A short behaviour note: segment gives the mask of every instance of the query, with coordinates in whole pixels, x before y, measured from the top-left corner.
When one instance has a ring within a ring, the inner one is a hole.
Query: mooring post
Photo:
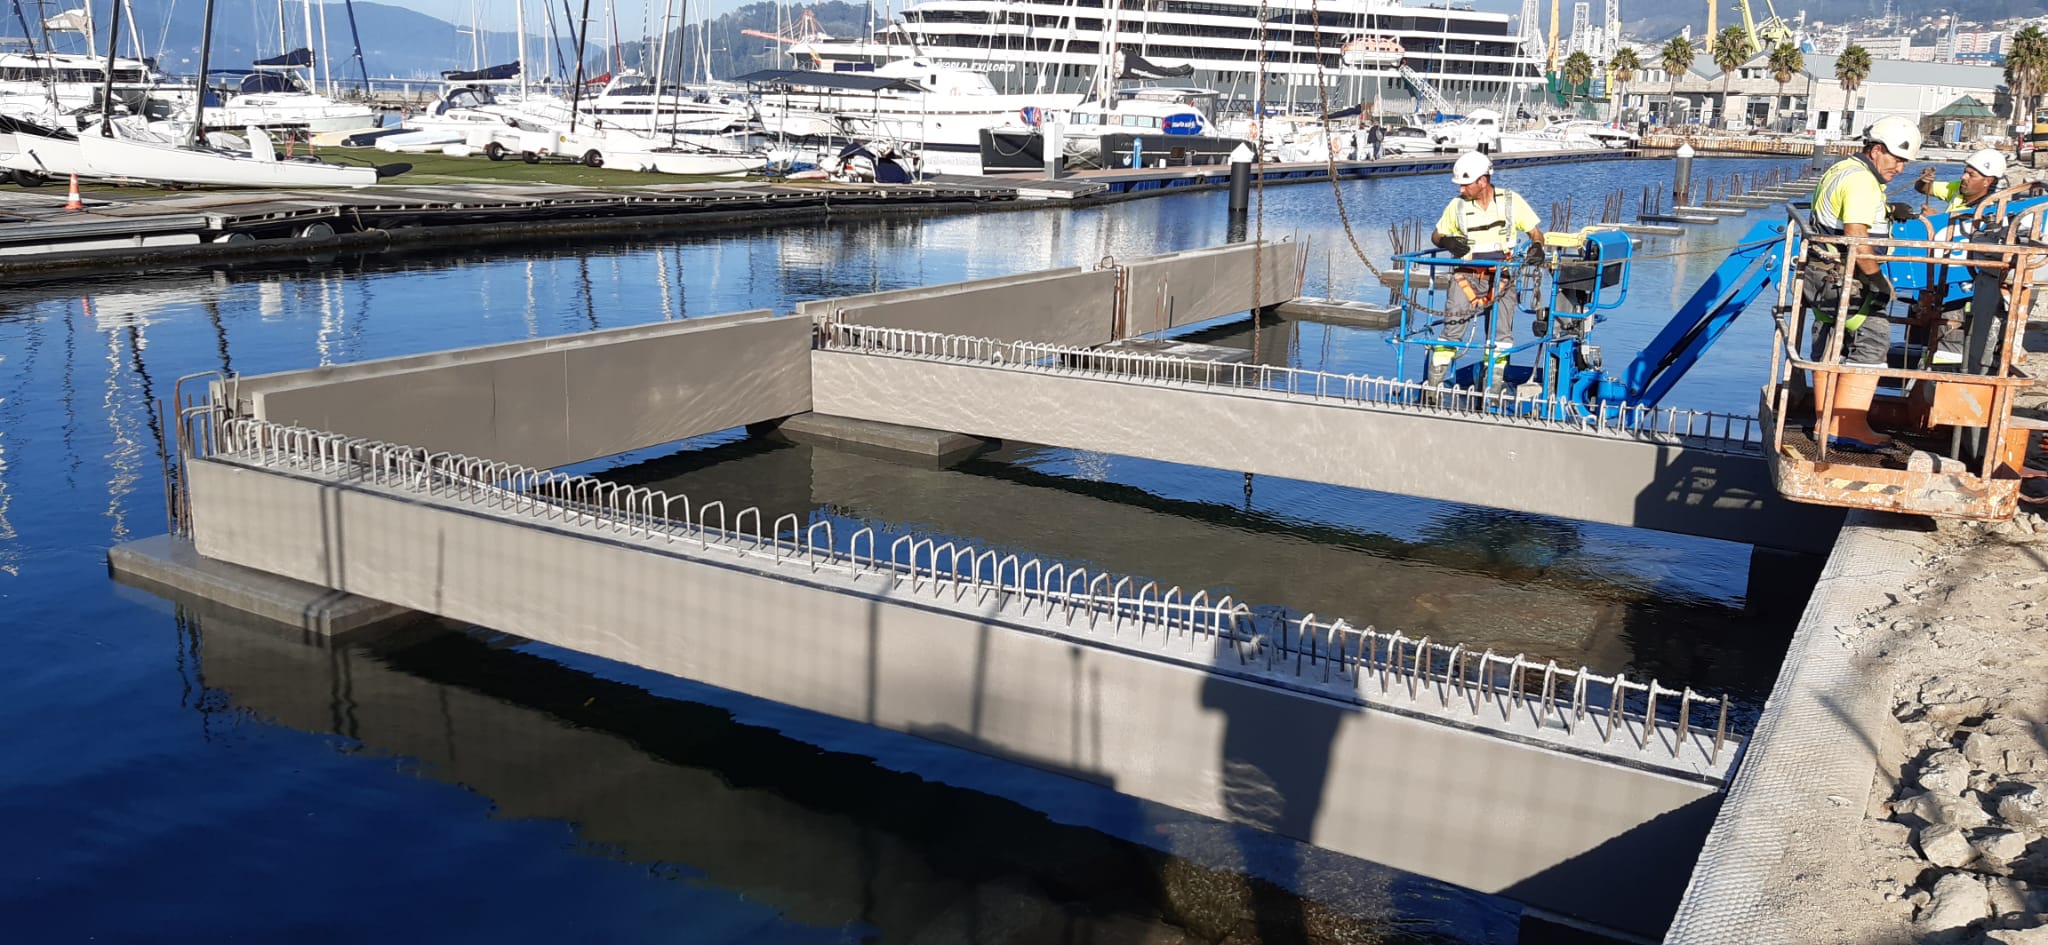
[[[1063,148],[1062,124],[1057,121],[1047,120],[1042,127],[1041,136],[1044,164],[1044,179],[1056,179],[1060,177]]]
[[[1248,210],[1249,204],[1251,163],[1255,155],[1247,143],[1241,143],[1230,153],[1230,164],[1228,211],[1233,214],[1243,214]]]
[[[1689,143],[1682,143],[1676,153],[1675,161],[1674,206],[1687,203],[1690,195],[1690,184],[1693,158],[1695,153]]]

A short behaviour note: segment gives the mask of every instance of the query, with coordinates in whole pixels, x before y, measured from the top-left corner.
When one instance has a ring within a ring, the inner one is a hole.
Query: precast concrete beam
[[[1031,368],[962,363],[824,349],[812,353],[814,405],[821,413],[1222,469],[1732,541],[1804,553],[1822,553],[1832,544],[1841,510],[1791,502],[1777,493],[1761,455],[1727,452],[1680,442],[1657,442],[1409,408],[1388,408],[1252,388],[1183,384]]]
[[[1734,743],[1707,758],[1696,735],[1673,755],[1665,732],[1604,731],[1596,718],[1566,728],[1534,724],[1458,693],[1379,686],[1369,674],[1284,655],[1197,633],[1148,633],[1119,619],[1075,619],[954,584],[907,581],[894,571],[845,569],[741,539],[698,540],[577,513],[545,512],[494,490],[463,496],[258,466],[230,458],[188,462],[196,548],[216,558],[739,692],[1053,770],[1197,814],[1247,824],[1336,851],[1643,935],[1662,931],[1682,888],[1687,866],[1667,854],[1696,844],[1711,818]]]
[[[221,399],[232,400],[243,415],[330,432],[541,467],[562,466],[803,412],[810,408],[809,374],[810,322],[759,312],[464,349],[219,382]]]

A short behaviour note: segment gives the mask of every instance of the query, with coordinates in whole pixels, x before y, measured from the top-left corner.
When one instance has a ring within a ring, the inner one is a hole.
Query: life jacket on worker
[[[1515,210],[1520,209],[1534,215],[1526,200],[1512,190],[1496,187],[1491,205],[1484,207],[1461,196],[1454,198],[1447,208],[1443,222],[1451,223],[1456,229],[1443,231],[1448,235],[1463,236],[1472,247],[1464,258],[1476,260],[1504,260],[1510,257],[1518,232],[1528,229],[1517,224]]]
[[[1531,228],[1518,225],[1516,209],[1522,210],[1534,218],[1534,212],[1525,199],[1512,190],[1496,186],[1490,206],[1483,207],[1476,201],[1461,196],[1455,197],[1447,207],[1439,229],[1447,234],[1465,237],[1471,248],[1464,258],[1469,260],[1502,261],[1510,259],[1518,232]],[[1455,267],[1452,281],[1474,307],[1483,307],[1491,303],[1496,295],[1499,267]],[[1442,230],[1444,223],[1450,224],[1453,229]]]

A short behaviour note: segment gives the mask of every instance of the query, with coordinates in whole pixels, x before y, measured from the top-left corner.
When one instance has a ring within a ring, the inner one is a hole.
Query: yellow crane
[[[1788,23],[1778,15],[1771,0],[1764,0],[1769,17],[1760,25],[1754,20],[1749,0],[1739,0],[1744,28],[1754,52],[1768,51],[1780,44],[1794,41],[1796,33]],[[1710,7],[1710,37],[1713,28]]]

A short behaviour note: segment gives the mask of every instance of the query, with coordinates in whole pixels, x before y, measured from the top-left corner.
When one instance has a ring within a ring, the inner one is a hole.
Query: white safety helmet
[[[2007,168],[2006,158],[2001,151],[1994,149],[1984,149],[1971,154],[1965,161],[1966,167],[1973,169],[1985,176],[1995,180],[2003,177]]]
[[[1462,154],[1455,162],[1452,171],[1452,176],[1455,183],[1461,185],[1474,183],[1490,174],[1493,168],[1490,158],[1482,153],[1474,151]]]
[[[1876,143],[1882,144],[1893,156],[1908,161],[1918,160],[1923,138],[1922,132],[1914,122],[1899,116],[1890,116],[1879,120],[1868,127],[1864,135],[1865,144]]]

